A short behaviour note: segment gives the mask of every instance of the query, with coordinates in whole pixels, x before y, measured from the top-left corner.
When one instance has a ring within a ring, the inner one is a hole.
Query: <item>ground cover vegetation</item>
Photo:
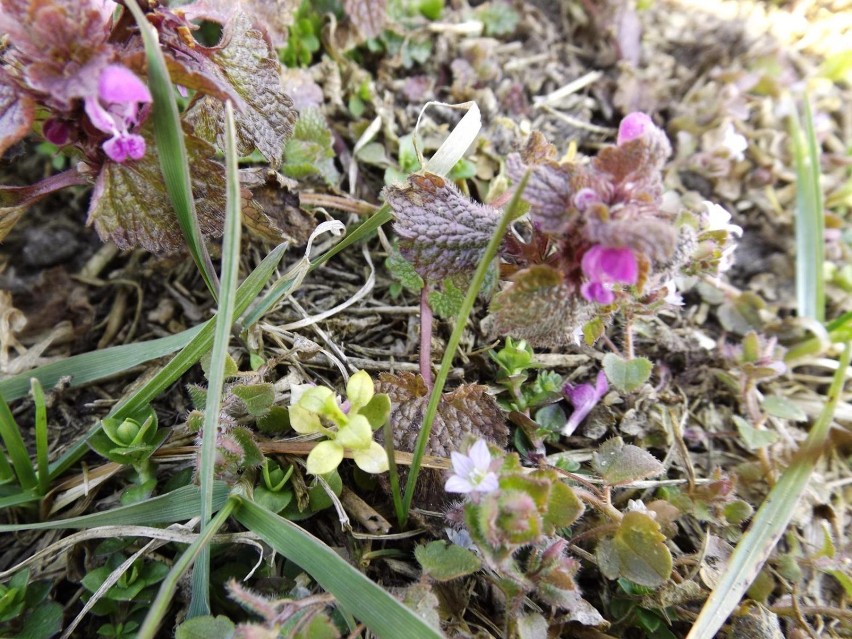
[[[583,638],[848,637],[852,634],[849,524],[852,322],[852,118],[852,8],[840,0],[785,3],[664,1],[224,0],[0,0],[0,637],[233,638],[442,637]]]

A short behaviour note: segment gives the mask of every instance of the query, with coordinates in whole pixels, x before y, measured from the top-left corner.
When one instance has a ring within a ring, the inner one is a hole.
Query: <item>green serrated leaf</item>
[[[603,357],[603,365],[608,381],[619,390],[626,393],[631,392],[639,388],[649,379],[653,366],[649,359],[642,357],[626,360],[613,353],[609,353]]]
[[[619,561],[619,574],[624,577],[640,585],[651,587],[658,587],[665,583],[671,574],[673,565],[671,553],[665,544],[666,537],[661,533],[659,524],[647,514],[633,511],[626,513],[613,539],[613,545]]]
[[[618,436],[603,443],[593,455],[592,463],[595,470],[609,485],[617,485],[639,480],[658,475],[663,472],[664,466],[650,453],[634,445],[627,444]]]
[[[437,581],[450,581],[473,573],[480,569],[482,563],[472,552],[459,546],[442,541],[434,541],[424,545],[420,545],[415,548],[415,557],[423,568],[424,572]]]
[[[284,146],[285,161],[281,171],[289,177],[297,179],[318,174],[329,186],[335,186],[339,179],[339,174],[333,162],[335,155],[332,145],[332,136],[323,114],[318,108],[310,107],[302,110],[300,117],[295,126],[293,135]]]
[[[456,317],[461,306],[464,300],[464,292],[454,284],[451,279],[445,279],[443,285],[443,289],[430,292],[428,298],[429,305],[435,314],[444,319],[451,319]]]
[[[231,392],[242,401],[245,406],[248,413],[256,417],[260,417],[268,413],[274,402],[275,398],[275,394],[273,385],[269,383],[260,383],[258,384],[236,384],[231,388]]]
[[[414,268],[413,264],[404,258],[394,246],[385,261],[385,266],[392,278],[398,281],[405,289],[416,293],[420,291],[424,284],[423,280]]]
[[[743,441],[750,450],[755,450],[766,447],[778,441],[779,436],[776,432],[763,429],[757,429],[751,426],[746,420],[739,416],[734,415],[732,418]]]

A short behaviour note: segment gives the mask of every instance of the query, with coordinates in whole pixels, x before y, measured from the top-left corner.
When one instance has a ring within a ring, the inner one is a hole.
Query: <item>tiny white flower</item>
[[[705,230],[709,231],[724,230],[734,236],[741,237],[743,233],[742,227],[730,223],[731,215],[728,211],[718,204],[708,201],[704,201],[705,211],[703,218]]]
[[[720,146],[726,150],[731,158],[737,161],[741,161],[745,158],[744,153],[748,147],[748,141],[742,134],[738,133],[732,123],[728,120],[722,130],[721,135],[721,142]]]
[[[454,474],[446,481],[445,490],[449,492],[469,494],[476,493],[487,493],[495,491],[499,488],[497,475],[490,468],[492,460],[487,444],[484,439],[478,439],[469,449],[467,455],[452,451],[451,458]]]
[[[664,283],[661,288],[666,290],[666,294],[664,301],[669,304],[675,306],[683,306],[683,299],[677,289],[676,283],[674,279],[671,279]]]

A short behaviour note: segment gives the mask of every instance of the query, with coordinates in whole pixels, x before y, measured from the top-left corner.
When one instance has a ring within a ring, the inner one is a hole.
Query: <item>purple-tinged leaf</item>
[[[24,186],[0,186],[0,241],[2,241],[29,206],[50,194],[67,187],[86,184],[88,180],[75,169],[73,169],[46,178],[32,185]]]
[[[242,0],[239,6],[254,19],[256,25],[261,26],[268,32],[273,45],[277,49],[286,46],[289,27],[292,25],[294,15],[300,4],[299,0]],[[204,19],[225,24],[235,9],[235,3],[231,0],[197,0],[182,8],[190,20]]]
[[[431,173],[411,175],[404,185],[386,187],[383,194],[393,210],[397,220],[395,228],[401,239],[399,244],[402,255],[412,263],[419,274],[426,279],[436,281],[455,275],[472,272],[477,266],[499,222],[500,212],[494,208],[474,202],[462,194],[451,182]]]
[[[244,194],[252,199],[243,202],[243,221],[250,232],[264,240],[276,244],[287,241],[297,246],[304,245],[316,226],[315,215],[301,208],[298,194],[295,189],[297,183],[269,169],[245,169],[240,172],[241,185],[250,189],[250,193],[244,189]]]
[[[105,162],[97,179],[89,210],[89,223],[94,225],[102,239],[111,240],[121,249],[140,247],[156,253],[176,252],[186,245],[163,181],[157,149],[153,141],[152,125],[148,124],[139,132],[147,141],[148,152],[139,160],[121,164],[109,161]],[[185,135],[189,163],[192,168],[192,190],[195,198],[200,228],[205,237],[219,236],[222,232],[222,216],[225,204],[225,188],[224,167],[213,160],[215,150],[210,144],[191,134]]]
[[[280,68],[277,56],[261,30],[254,27],[250,18],[241,11],[237,11],[226,26],[221,44],[208,50],[213,61],[221,67],[226,78],[243,98],[243,107],[236,117],[237,150],[240,155],[248,155],[256,148],[274,167],[280,163],[284,144],[293,132],[293,126],[297,116],[290,99],[281,89]],[[215,140],[220,148],[224,148],[224,108],[222,102],[209,96],[203,96],[190,107],[184,118],[195,126],[196,134],[211,142]]]
[[[0,157],[4,154],[7,149],[25,137],[30,131],[34,119],[35,103],[31,97],[19,91],[5,72],[0,71]]]
[[[574,341],[574,333],[592,317],[594,307],[577,296],[571,287],[565,283],[560,272],[548,265],[534,265],[515,274],[509,287],[496,295],[492,301],[490,309],[494,315],[496,331],[529,341],[532,345],[545,347],[562,345]]]
[[[107,42],[110,24],[110,14],[104,3],[97,0],[3,0],[0,4],[0,32],[8,33],[8,41],[12,48],[6,55],[6,60],[21,68],[27,86],[36,91],[47,94],[50,102],[62,109],[69,109],[72,100],[95,94],[101,70],[110,62],[113,47]]]
[[[387,19],[387,0],[344,0],[344,10],[358,29],[362,36],[366,39],[376,38],[380,35]]]
[[[531,134],[521,152],[510,154],[507,159],[507,174],[514,183],[518,183],[529,168],[532,169],[522,198],[530,204],[532,218],[542,232],[556,234],[564,232],[570,223],[574,189],[572,182],[577,169],[571,164],[559,164],[555,160],[557,154],[556,149],[541,133],[536,131]]]

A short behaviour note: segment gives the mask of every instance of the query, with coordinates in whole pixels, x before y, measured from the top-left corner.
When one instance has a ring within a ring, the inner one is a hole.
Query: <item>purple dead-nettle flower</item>
[[[601,304],[611,304],[614,300],[614,295],[612,291],[612,284],[619,283],[631,285],[636,283],[638,276],[638,265],[635,254],[630,248],[617,248],[595,245],[586,251],[582,258],[581,265],[584,274],[588,281],[582,284],[581,293],[586,299]]]
[[[653,121],[647,114],[640,112],[634,112],[627,115],[620,123],[617,136],[617,145],[622,145],[633,140],[641,137],[651,130],[655,128]]]
[[[566,384],[563,388],[563,393],[573,406],[573,412],[561,431],[562,436],[570,436],[608,391],[608,384],[604,371],[599,371],[595,384],[587,383],[578,385]]]
[[[107,157],[121,164],[129,158],[139,160],[144,156],[146,148],[144,137],[130,132],[130,128],[138,124],[140,104],[148,104],[153,101],[147,86],[129,69],[121,65],[109,65],[101,73],[98,83],[98,95],[86,97],[84,103],[86,112],[93,125],[98,129],[113,136],[102,145]]]
[[[497,474],[490,470],[492,458],[485,440],[480,438],[469,448],[466,455],[455,451],[451,452],[451,459],[454,473],[447,481],[444,489],[448,492],[470,494],[483,494],[496,491],[499,487]]]
[[[578,211],[585,212],[588,208],[594,204],[601,202],[601,197],[596,191],[588,187],[584,187],[577,192],[574,196],[573,202]]]

